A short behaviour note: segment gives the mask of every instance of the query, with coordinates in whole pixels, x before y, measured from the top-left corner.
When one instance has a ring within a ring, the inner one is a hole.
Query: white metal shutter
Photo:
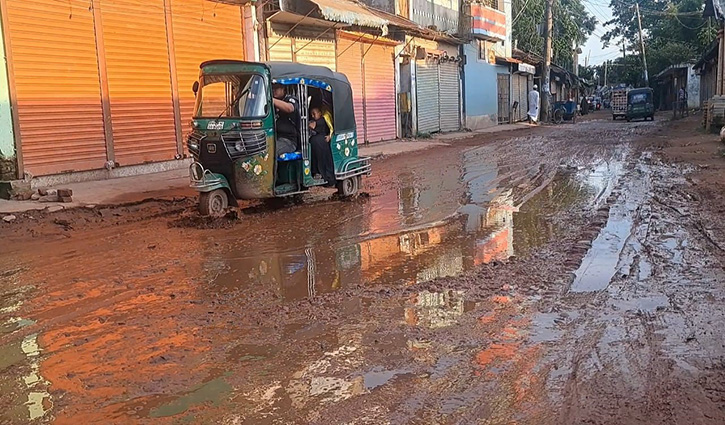
[[[433,133],[440,131],[439,81],[438,80],[438,64],[434,62],[417,61],[416,84],[417,127],[420,134]]]
[[[445,132],[450,131],[456,131],[460,129],[460,98],[459,69],[457,63],[444,62],[439,65],[439,78],[440,126],[440,130]]]

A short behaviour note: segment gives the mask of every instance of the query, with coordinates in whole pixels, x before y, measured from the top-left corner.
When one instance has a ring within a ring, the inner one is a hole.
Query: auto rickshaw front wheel
[[[225,190],[221,189],[217,189],[212,191],[200,193],[199,202],[199,210],[202,216],[220,217],[224,215],[229,204],[228,196]]]
[[[353,197],[357,195],[360,188],[360,184],[361,176],[354,176],[349,178],[339,181],[337,183],[338,194],[344,197]]]

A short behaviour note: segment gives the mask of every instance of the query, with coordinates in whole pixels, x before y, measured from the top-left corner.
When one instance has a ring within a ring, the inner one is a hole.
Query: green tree
[[[555,0],[553,11],[554,28],[552,41],[553,53],[553,62],[570,70],[573,68],[573,45],[583,45],[594,30],[597,22],[595,18],[588,14],[581,0]],[[517,42],[520,49],[543,56],[544,50],[543,28],[545,24],[545,8],[546,0],[513,0],[512,11],[514,17],[513,26],[513,37]]]
[[[653,76],[672,65],[696,60],[717,36],[717,26],[708,19],[702,18],[703,0],[671,0],[666,2],[659,0],[639,0],[640,11],[647,58],[649,75]],[[634,2],[621,0],[611,0],[610,5],[613,15],[613,19],[605,23],[607,31],[602,38],[605,46],[623,41],[627,50],[639,58],[640,47],[638,27]],[[622,68],[635,67],[640,75],[643,71],[643,63],[635,64],[628,59]]]

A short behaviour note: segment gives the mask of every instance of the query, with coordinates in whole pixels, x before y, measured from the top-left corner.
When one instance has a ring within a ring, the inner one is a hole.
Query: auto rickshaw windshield
[[[200,118],[215,119],[219,117],[236,118],[262,118],[266,116],[268,111],[268,99],[266,82],[263,76],[256,74],[211,74],[200,77],[200,88],[197,95],[195,117]]]
[[[647,93],[637,93],[635,94],[631,94],[630,97],[630,103],[635,104],[647,103],[649,100],[649,94]]]

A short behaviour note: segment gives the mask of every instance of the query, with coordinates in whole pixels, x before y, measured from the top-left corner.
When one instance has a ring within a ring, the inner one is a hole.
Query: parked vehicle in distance
[[[627,108],[626,119],[629,123],[633,119],[637,119],[641,118],[645,120],[654,120],[653,88],[638,88],[627,91]]]
[[[626,118],[627,112],[627,96],[628,90],[625,88],[620,88],[612,91],[612,97],[611,101],[612,115],[613,120],[615,120],[619,117]]]
[[[601,98],[597,97],[594,97],[593,101],[594,105],[594,110],[601,110],[602,106],[602,102]]]

